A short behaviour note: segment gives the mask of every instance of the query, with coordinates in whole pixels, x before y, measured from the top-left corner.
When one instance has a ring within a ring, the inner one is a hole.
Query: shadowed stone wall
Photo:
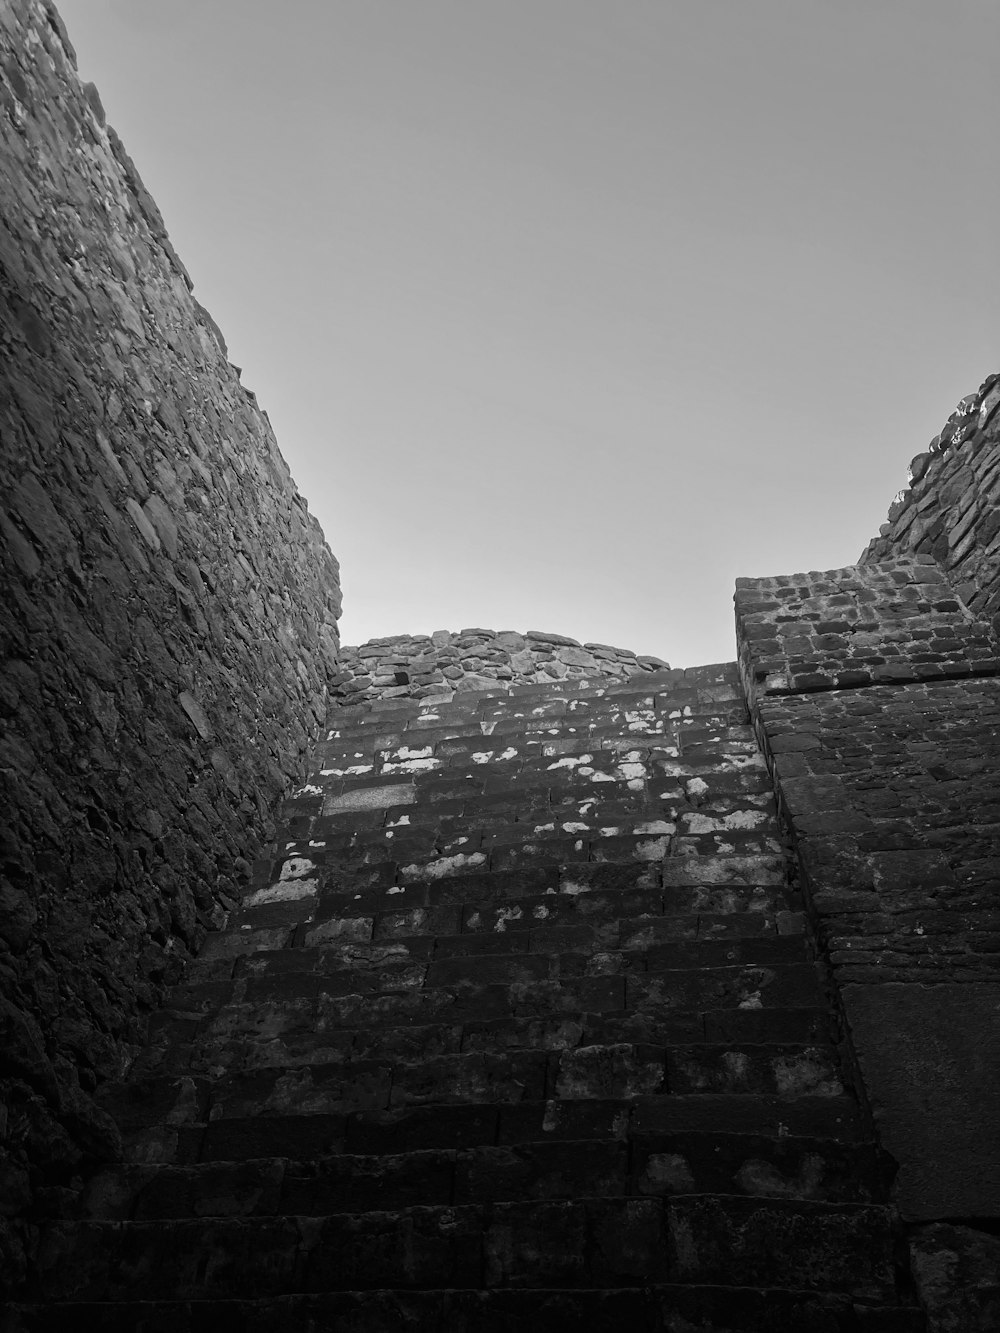
[[[220,333],[193,295],[156,210],[90,86],[80,82],[68,40],[53,9],[36,0],[0,4],[0,553],[4,591],[0,685],[0,800],[4,808],[0,943],[0,1218],[67,1187],[86,1158],[111,1153],[116,1131],[88,1097],[100,1081],[118,1072],[159,992],[239,896],[272,811],[324,715],[327,678],[336,658],[337,566],[287,472],[267,420],[228,361]],[[23,1234],[0,1235],[0,1270],[17,1276]]]
[[[1000,907],[1000,659],[991,628],[966,607],[931,554],[820,573],[739,580],[736,599],[741,668],[757,726],[799,854],[806,897],[829,961],[882,1144],[900,1164],[893,1197],[910,1230],[913,1270],[936,1333],[994,1330],[1000,1313],[1000,1147],[992,1128],[1000,1117]]]

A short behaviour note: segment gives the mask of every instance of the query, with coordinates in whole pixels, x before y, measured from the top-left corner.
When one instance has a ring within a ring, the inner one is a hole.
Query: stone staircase
[[[7,1316],[8,1333],[81,1327],[105,1333],[273,1330],[668,1330],[672,1333],[916,1333],[924,1327],[898,1266],[886,1167],[846,1073],[834,1009],[812,947],[775,815],[768,775],[748,724],[734,666],[646,674],[623,683],[569,681],[338,709],[309,783],[287,802],[278,846],[238,916],[208,944],[157,1020],[127,1082],[104,1092],[126,1142],[125,1159],[91,1180],[74,1214],[47,1225],[34,1292]]]

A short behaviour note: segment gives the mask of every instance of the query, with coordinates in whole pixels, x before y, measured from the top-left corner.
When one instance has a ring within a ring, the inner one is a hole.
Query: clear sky
[[[959,400],[1000,364],[996,331],[1000,5],[992,0],[216,0],[60,0],[84,79],[91,79],[163,214],[174,244],[272,423],[291,469],[343,567],[345,643],[377,635],[471,626],[547,630],[660,655],[681,666],[733,658],[733,579],[851,564],[879,525],[907,469]]]

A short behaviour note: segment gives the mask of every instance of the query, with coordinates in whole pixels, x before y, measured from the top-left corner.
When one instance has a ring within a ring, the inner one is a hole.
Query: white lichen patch
[[[584,767],[591,764],[594,756],[588,753],[577,756],[568,755],[547,766],[547,772],[562,769],[572,770],[579,768],[585,774],[592,772],[592,768]]]
[[[508,921],[520,920],[523,914],[520,905],[509,909],[502,909],[498,912],[494,930],[500,933],[506,932]],[[478,925],[480,918],[478,913],[473,913],[470,918],[470,924]]]
[[[590,826],[585,823],[572,821],[562,823],[561,827],[563,831],[570,834],[577,833],[586,833],[590,831]],[[554,829],[554,825],[547,825],[546,829]]]
[[[736,811],[721,817],[714,817],[699,813],[686,813],[682,815],[687,833],[693,834],[710,833],[740,830],[753,830],[769,822],[771,818],[769,812],[756,809]]]
[[[633,832],[636,834],[673,834],[676,830],[676,824],[663,820],[651,820],[638,823],[634,826]]]
[[[325,768],[320,771],[320,775],[325,777],[334,776],[345,777],[362,775],[372,772],[374,768],[374,764],[360,764],[339,768]]]
[[[416,790],[412,783],[400,783],[378,787],[368,787],[325,798],[323,806],[324,816],[347,811],[378,809],[386,809],[396,806],[413,804],[416,800]]]
[[[415,864],[404,867],[402,871],[403,876],[410,879],[425,880],[442,878],[466,869],[472,869],[485,865],[487,858],[481,851],[468,854],[459,854],[443,857],[423,865]]]
[[[442,760],[433,758],[427,758],[411,759],[396,763],[389,762],[382,765],[382,772],[387,773],[414,773],[434,770],[442,767]]]
[[[409,815],[401,815],[396,819],[386,824],[386,829],[409,825],[411,821]]]
[[[298,901],[307,898],[315,898],[318,892],[318,879],[300,879],[280,880],[268,886],[253,892],[243,900],[243,907],[254,907],[283,902]]]
[[[634,854],[637,860],[648,862],[658,861],[666,857],[669,846],[669,838],[663,837],[636,844]]]
[[[498,757],[499,761],[508,761],[518,756],[518,750],[513,747],[507,747]]]
[[[296,878],[313,873],[316,869],[314,862],[304,857],[292,857],[284,862],[279,873],[279,880],[284,881]]]
[[[760,991],[758,990],[748,995],[738,1003],[738,1008],[748,1010],[762,1009],[763,1005]]]
[[[559,894],[567,896],[576,896],[591,892],[591,885],[584,881],[575,881],[570,878],[561,882],[559,889]]]
[[[471,755],[471,761],[475,764],[480,765],[488,763],[494,756],[495,751],[483,751],[481,752],[476,752]]]
[[[321,794],[322,790],[321,786],[310,784],[305,785],[293,791],[290,795],[294,798]]]
[[[409,747],[404,745],[395,750],[380,751],[383,760],[391,762],[400,762],[424,759],[433,755],[433,746],[425,746],[418,749]]]

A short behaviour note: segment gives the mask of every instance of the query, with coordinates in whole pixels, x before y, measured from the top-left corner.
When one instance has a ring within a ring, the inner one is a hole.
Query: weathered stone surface
[[[277,800],[298,769],[324,713],[326,680],[334,665],[339,598],[336,564],[288,474],[265,416],[241,386],[169,242],[157,211],[90,89],[81,83],[58,14],[39,0],[15,0],[0,11],[0,149],[3,182],[0,236],[0,551],[4,596],[0,689],[3,873],[0,888],[0,997],[9,1041],[0,1074],[0,1100],[6,1109],[2,1168],[42,1197],[71,1183],[84,1162],[114,1151],[114,1136],[88,1099],[100,1081],[119,1074],[160,991],[236,901]],[[32,1233],[14,1228],[0,1269],[15,1274]]]
[[[838,1055],[833,1014],[807,943],[772,800],[731,667],[638,677],[612,692],[603,679],[332,709],[307,781],[287,799],[277,840],[238,911],[172,993],[159,1034],[122,1087],[104,1094],[123,1131],[123,1161],[93,1179],[77,1210],[44,1233],[42,1284],[71,1304],[153,1296],[184,1327],[177,1298],[198,1299],[216,1313],[253,1297],[277,1319],[293,1293],[313,1292],[330,1318],[345,1289],[448,1288],[486,1318],[485,1293],[526,1292],[518,1317],[536,1328],[599,1283],[660,1329],[659,1308],[714,1321],[735,1282],[751,1328],[779,1328],[788,1309],[814,1319],[811,1293],[849,1329],[847,1294],[914,1327],[897,1294],[892,1217],[881,1205],[888,1179]]]
[[[522,684],[546,683],[563,678],[627,680],[633,675],[670,670],[668,663],[651,656],[638,657],[630,651],[592,644],[582,647],[574,640],[559,635],[530,631],[524,635],[509,631],[497,633],[483,629],[464,629],[458,634],[440,630],[431,635],[401,636],[377,639],[359,647],[343,647],[339,653],[339,670],[333,681],[334,697],[347,706],[393,697],[447,698],[452,690],[457,692],[503,689]]]
[[[946,569],[964,601],[980,620],[991,622],[995,631],[1000,633],[1000,561],[997,548],[1000,518],[1000,379],[995,373],[987,378],[977,393],[964,398],[928,450],[910,463],[910,487],[901,493],[880,536],[871,541],[859,560],[862,567],[913,552],[933,556]]]
[[[998,1320],[996,1090],[998,834],[1000,377],[967,398],[923,455],[859,567],[739,582],[740,661],[757,740],[731,663],[679,673],[659,659],[551,633],[467,629],[381,638],[336,657],[337,570],[211,317],[204,309],[94,88],[77,80],[71,45],[49,0],[16,0],[0,8],[0,127],[5,189],[0,240],[0,423],[5,447],[0,542],[7,597],[0,684],[3,878],[0,899],[0,1274],[39,1297],[5,1311],[5,1333],[73,1326],[124,1329],[632,1328],[925,1333],[909,1297],[893,1200],[908,1221],[912,1274],[933,1333],[992,1329]],[[274,802],[301,767],[326,708],[330,672],[337,706],[267,855],[257,859]],[[884,1149],[877,1146],[855,1079],[861,1071]]]
[[[991,1333],[1000,1326],[1000,1236],[959,1224],[937,1223],[915,1229],[910,1236],[911,1263],[920,1298],[928,1316],[928,1333]]]
[[[992,897],[1000,876],[1000,679],[995,631],[981,616],[990,609],[990,576],[958,592],[924,544],[913,557],[875,543],[859,568],[738,582],[737,603],[741,671],[799,858],[807,901],[838,985],[852,1044],[883,1145],[899,1164],[892,1196],[903,1217],[911,1222],[1000,1218],[1000,1144],[989,1128],[998,1118],[997,1070],[1000,1066],[1000,989],[997,962],[1000,920]],[[932,1328],[988,1327],[995,1315],[997,1282],[986,1280],[967,1296],[958,1286],[981,1267],[989,1247],[939,1244],[932,1228],[913,1230],[914,1267]],[[933,463],[913,473],[943,488],[931,494],[940,508],[959,502],[957,490]],[[996,559],[971,564],[981,572],[996,568]],[[891,517],[898,538],[902,506]],[[963,598],[975,600],[980,615],[970,612]],[[988,528],[969,526],[979,542]]]
[[[1000,980],[993,984],[941,985],[890,984],[845,986],[842,997],[883,1145],[900,1164],[892,1197],[905,1218],[920,1220],[949,1217],[994,1218],[1000,1198],[1000,1154],[993,1128],[1000,1122]]]

